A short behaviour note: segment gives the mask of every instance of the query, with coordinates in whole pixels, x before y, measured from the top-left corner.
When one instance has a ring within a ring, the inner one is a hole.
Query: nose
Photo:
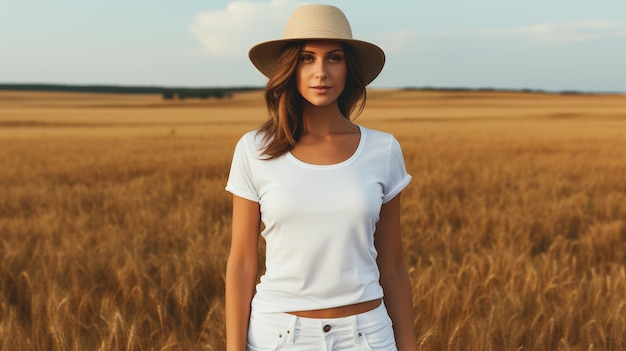
[[[327,76],[327,69],[326,64],[323,59],[322,59],[315,61],[314,74],[315,78],[322,79],[326,78]]]

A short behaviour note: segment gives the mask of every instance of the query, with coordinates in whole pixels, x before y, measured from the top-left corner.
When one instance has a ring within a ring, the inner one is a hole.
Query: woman
[[[348,117],[354,112],[361,112],[365,101],[366,87],[381,71],[385,60],[383,51],[374,44],[353,39],[348,21],[339,8],[325,5],[303,5],[296,10],[285,27],[283,39],[261,43],[250,49],[249,56],[254,65],[269,78],[265,92],[265,99],[270,117],[260,130],[246,133],[237,144],[226,189],[233,194],[233,220],[231,250],[228,259],[226,277],[226,322],[228,350],[415,350],[411,290],[407,270],[403,260],[400,230],[400,193],[412,179],[406,172],[400,146],[392,135],[355,125]],[[262,235],[266,241],[266,270],[256,287],[258,239],[262,221],[264,226]]]

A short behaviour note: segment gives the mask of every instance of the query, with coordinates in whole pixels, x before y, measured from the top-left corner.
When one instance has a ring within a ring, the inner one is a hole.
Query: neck
[[[302,114],[303,120],[303,134],[310,134],[319,136],[345,132],[354,129],[354,124],[342,115],[336,103],[325,106],[316,106],[305,103]]]

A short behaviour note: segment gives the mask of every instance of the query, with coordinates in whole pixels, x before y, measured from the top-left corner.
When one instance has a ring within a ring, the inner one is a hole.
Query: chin
[[[312,101],[308,100],[310,105],[314,106],[315,107],[325,107],[330,105],[334,103],[337,100],[329,101]]]
[[[328,97],[324,96],[322,97],[317,97],[305,98],[308,103],[314,106],[319,107],[324,107],[332,104],[337,102],[337,97]]]

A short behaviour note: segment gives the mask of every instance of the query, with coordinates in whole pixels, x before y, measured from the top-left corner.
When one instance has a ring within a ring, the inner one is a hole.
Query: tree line
[[[158,94],[162,95],[163,99],[177,99],[181,100],[190,99],[205,99],[212,98],[221,99],[231,97],[233,93],[237,92],[257,90],[262,89],[262,87],[212,87],[208,88],[170,87],[146,86],[125,86],[103,85],[75,85],[53,84],[0,84],[0,90],[35,91],[64,92],[91,93],[130,94]]]

